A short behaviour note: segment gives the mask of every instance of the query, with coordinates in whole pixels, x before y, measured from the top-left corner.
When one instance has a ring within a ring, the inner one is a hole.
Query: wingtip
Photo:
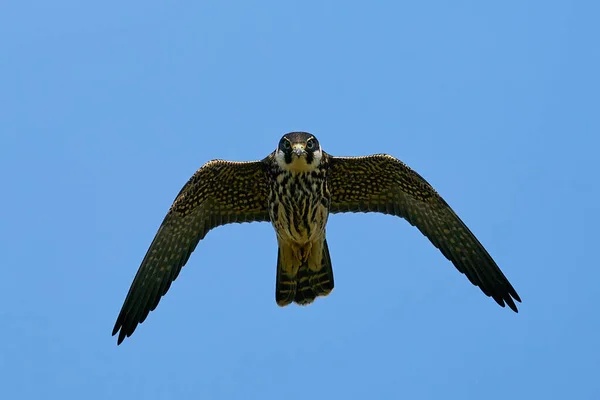
[[[507,306],[513,311],[518,314],[518,309],[510,294],[509,295],[503,296],[498,296],[494,295],[490,296],[497,304],[503,308]],[[514,300],[516,300],[520,302],[519,298]]]
[[[516,313],[518,313],[518,310],[516,305],[513,299],[520,303],[522,303],[522,301],[520,297],[512,286],[510,286],[510,289],[506,301],[510,308]]]
[[[520,297],[514,289],[515,288],[511,288],[510,294],[512,297],[513,298],[520,303],[522,302],[521,298]]]
[[[122,332],[123,334],[123,332],[120,326],[115,326],[112,332],[112,335],[110,336],[115,336],[118,332],[119,334],[119,335],[117,339],[117,346],[121,344],[124,339]]]
[[[112,331],[112,335],[110,336],[115,336],[118,332],[119,334],[117,340],[117,345],[120,345],[123,341],[126,336],[125,333],[123,325],[120,319],[121,318],[118,318]]]
[[[512,297],[508,296],[507,297],[504,301],[508,305],[510,309],[516,313],[518,313],[519,312],[517,307]],[[520,299],[514,298],[519,302],[520,302]]]
[[[130,335],[127,335],[122,327],[121,327],[120,331],[118,331],[119,334],[117,338],[117,346],[118,346],[123,342],[125,338],[129,336]],[[118,332],[114,331],[112,336],[113,336]]]

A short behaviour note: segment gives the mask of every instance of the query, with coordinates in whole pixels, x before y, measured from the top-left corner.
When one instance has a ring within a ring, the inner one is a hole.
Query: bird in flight
[[[285,306],[293,302],[302,305],[310,304],[319,296],[327,296],[334,288],[333,270],[326,238],[326,224],[330,213],[357,212],[377,212],[401,217],[420,230],[460,272],[502,307],[506,305],[518,313],[514,300],[521,301],[514,288],[482,245],[446,202],[426,180],[398,159],[386,154],[355,157],[334,157],[323,151],[316,137],[308,132],[291,132],[281,137],[276,150],[260,161],[240,162],[213,160],[201,167],[181,189],[158,230],[137,272],[115,324],[112,335],[118,334],[118,345],[135,330],[157,306],[198,244],[211,229],[225,224],[260,221],[270,222],[275,229],[278,245],[275,298],[278,306]]]

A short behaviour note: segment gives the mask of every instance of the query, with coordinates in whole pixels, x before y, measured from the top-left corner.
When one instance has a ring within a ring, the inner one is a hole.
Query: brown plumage
[[[360,157],[334,157],[324,152],[314,135],[303,132],[293,132],[282,137],[277,149],[263,160],[250,162],[211,161],[198,170],[180,191],[158,231],[135,277],[115,325],[113,335],[119,332],[118,344],[133,333],[136,328],[158,304],[159,300],[168,290],[200,240],[214,227],[235,222],[270,221],[275,229],[279,245],[276,280],[276,303],[282,306],[295,302],[302,305],[310,304],[316,297],[329,295],[334,286],[332,266],[325,235],[328,213],[353,212],[378,212],[402,217],[415,226],[474,284],[503,307],[507,305],[517,313],[515,301],[521,301],[515,290],[482,245],[439,194],[419,175],[394,157],[384,154]]]
[[[162,223],[144,258],[131,286],[115,325],[113,335],[120,330],[118,344],[133,333],[137,325],[145,320],[149,312],[155,309],[159,302],[186,263],[198,243],[210,229],[224,224],[236,222],[269,221],[269,215],[265,205],[269,190],[265,177],[264,162],[232,162],[221,160],[214,160],[206,164],[196,172],[181,190]]]
[[[427,181],[403,163],[392,156],[382,154],[362,157],[332,157],[329,180],[332,197],[330,213],[349,212],[377,212],[394,215],[406,219],[411,225],[416,226],[447,259],[474,284],[504,308],[505,303],[517,313],[517,308],[513,300],[521,301],[515,290],[483,246],[446,202]]]

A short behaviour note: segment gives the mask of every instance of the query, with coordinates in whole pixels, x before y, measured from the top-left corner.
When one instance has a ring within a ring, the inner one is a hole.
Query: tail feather
[[[281,252],[281,248],[278,251],[277,265],[276,288],[276,301],[279,306],[285,306],[291,303],[294,299],[296,293],[297,287],[297,283],[294,278],[290,278],[283,268],[281,263],[282,259]]]
[[[326,296],[334,289],[334,284],[333,271],[328,247],[326,239],[323,244],[323,252],[321,264],[321,268],[317,270],[310,269],[307,262],[300,265],[295,276],[290,276],[286,271],[281,264],[282,258],[279,251],[278,255],[277,269],[276,300],[278,305],[284,306],[294,302],[301,305],[306,305],[311,303],[319,296]]]

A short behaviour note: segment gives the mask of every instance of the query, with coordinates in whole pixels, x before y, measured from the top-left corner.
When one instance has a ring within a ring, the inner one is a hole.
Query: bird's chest
[[[282,239],[299,243],[307,243],[323,235],[328,216],[330,197],[324,173],[293,174],[282,172],[275,176],[272,185],[269,208],[272,223],[278,235]]]

